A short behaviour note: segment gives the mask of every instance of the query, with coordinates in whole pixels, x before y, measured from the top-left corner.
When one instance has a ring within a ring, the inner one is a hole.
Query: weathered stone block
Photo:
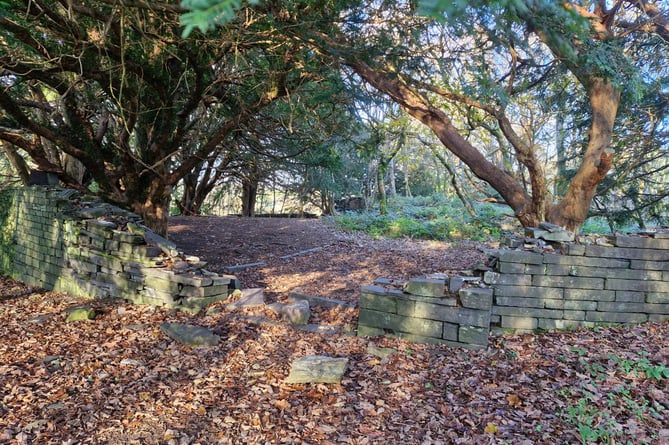
[[[504,328],[513,329],[532,330],[538,328],[538,320],[533,317],[525,317],[504,315],[501,318],[501,327]]]
[[[484,327],[489,325],[490,311],[478,310],[460,307],[453,307],[441,306],[433,304],[420,302],[416,302],[414,315],[416,317],[447,322],[459,324],[465,324],[475,326]]]
[[[217,286],[211,285],[213,286],[200,287],[196,286],[184,285],[178,292],[179,295],[183,297],[191,297],[195,298],[210,297],[220,295],[225,295],[227,298],[228,291],[228,287],[224,285]]]
[[[604,323],[645,323],[648,319],[648,315],[640,313],[629,313],[591,311],[586,313],[586,320],[588,321]]]
[[[457,324],[447,323],[443,323],[443,328],[441,338],[445,340],[454,341],[458,341],[458,331],[459,327]]]
[[[563,308],[567,310],[578,311],[587,311],[596,310],[598,306],[598,302],[594,301],[578,300],[564,300]]]
[[[662,249],[669,250],[669,239],[660,239],[635,236],[621,236],[619,235],[614,237],[614,242],[617,247],[630,247],[634,248],[657,249]]]
[[[669,261],[669,250],[645,249],[631,248],[604,247],[591,245],[586,247],[586,255],[591,257],[614,258],[654,261]]]
[[[658,323],[662,323],[668,320],[669,320],[669,314],[649,314],[648,317],[648,321],[651,322]]]
[[[646,301],[646,293],[642,292],[628,291],[615,291],[615,301],[624,302],[629,302],[642,303]]]
[[[669,271],[669,261],[654,261],[636,260],[632,260],[630,266],[631,269],[660,270],[658,271]]]
[[[567,255],[574,256],[581,256],[585,255],[585,245],[575,244],[567,244],[566,247],[566,251]]]
[[[646,294],[646,300],[644,300],[648,303],[652,303],[669,304],[669,293],[663,293],[651,292]]]
[[[542,276],[536,275],[532,277],[532,285],[542,287],[560,287],[574,289],[604,289],[604,279],[598,278],[591,278],[564,276],[555,277],[551,276]]]
[[[364,288],[360,298],[359,304],[361,309],[370,309],[390,313],[397,313],[397,300],[385,294],[369,293],[368,289]]]
[[[505,274],[525,274],[526,264],[522,263],[518,263],[504,262],[499,265],[498,272]]]
[[[530,317],[559,319],[563,317],[563,310],[549,309],[530,308],[514,307],[494,306],[491,313],[505,316]]]
[[[606,289],[615,290],[627,290],[649,292],[656,292],[665,293],[669,292],[669,282],[657,281],[626,280],[621,279],[606,279]]]
[[[598,311],[607,312],[631,312],[644,313],[669,314],[669,304],[634,303],[616,302],[599,302],[597,307]]]
[[[486,310],[490,310],[493,298],[493,289],[468,288],[462,288],[458,294],[463,307],[468,308]]]
[[[507,306],[529,308],[544,308],[545,306],[543,298],[531,298],[515,297],[511,297],[495,296],[495,304],[498,306]]]
[[[580,321],[585,320],[586,315],[586,311],[580,310],[566,310],[565,308],[564,313],[564,319],[567,320],[578,320]]]
[[[161,291],[176,295],[181,291],[180,287],[184,287],[176,283],[157,277],[149,276],[144,278],[145,287],[152,288]]]
[[[362,324],[358,324],[357,335],[361,337],[370,337],[383,335],[386,333],[383,329],[375,327],[367,326]]]
[[[500,263],[507,262],[517,263],[536,264],[542,264],[543,260],[543,255],[541,254],[523,251],[503,250],[498,252],[498,256]]]
[[[537,328],[540,329],[552,330],[559,329],[559,330],[572,329],[577,327],[580,325],[578,321],[574,320],[566,320],[544,319],[538,319]]]
[[[445,280],[441,279],[421,278],[416,278],[408,281],[404,287],[404,292],[415,296],[434,297],[439,298],[445,296]]]
[[[178,342],[192,347],[201,346],[216,346],[220,341],[220,337],[207,329],[203,327],[183,324],[179,323],[164,323],[159,327],[162,333]]]
[[[544,257],[544,263],[549,264],[558,264],[580,266],[614,268],[629,268],[630,261],[626,259],[594,258],[553,254],[546,254]]]
[[[502,274],[495,272],[486,271],[484,274],[484,282],[487,284],[497,286],[528,286],[532,284],[532,278],[530,275],[510,274]]]
[[[565,300],[579,300],[602,301],[615,301],[615,292],[611,290],[605,290],[575,289],[564,289],[564,296]]]
[[[460,326],[458,333],[458,341],[466,344],[487,345],[488,341],[489,332],[488,328],[476,327],[464,326]]]
[[[540,287],[528,286],[495,286],[494,289],[495,296],[514,297],[525,297],[549,299],[559,299],[563,298],[563,289],[561,288]]]
[[[294,361],[291,365],[290,373],[285,382],[289,384],[306,383],[339,383],[346,370],[348,358],[335,358],[324,356],[307,356]]]

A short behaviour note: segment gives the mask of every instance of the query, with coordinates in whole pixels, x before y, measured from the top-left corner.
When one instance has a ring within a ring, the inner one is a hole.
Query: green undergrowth
[[[509,218],[505,216],[506,208],[487,203],[475,203],[476,216],[472,217],[459,201],[436,197],[418,197],[416,198],[398,198],[389,202],[387,215],[380,215],[378,211],[360,212],[346,212],[335,217],[335,223],[342,230],[352,232],[357,231],[364,232],[373,237],[443,240],[466,239],[477,241],[485,241],[503,236],[502,224],[508,223]]]
[[[570,352],[576,355],[579,384],[561,389],[558,394],[565,400],[565,406],[560,414],[565,421],[573,426],[583,444],[600,443],[604,444],[647,445],[658,443],[659,437],[639,435],[644,426],[651,426],[650,430],[659,430],[666,419],[668,409],[653,398],[653,392],[665,388],[669,379],[669,367],[662,364],[652,363],[644,351],[625,357],[609,354],[605,356],[592,356],[583,348],[573,347]]]

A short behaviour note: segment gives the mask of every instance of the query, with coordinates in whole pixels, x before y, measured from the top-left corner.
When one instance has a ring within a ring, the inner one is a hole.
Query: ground
[[[193,315],[173,310],[132,305],[122,300],[92,302],[97,314],[94,320],[66,323],[66,309],[89,302],[76,297],[33,289],[6,278],[0,278],[0,444],[410,444],[511,444],[515,445],[593,443],[669,444],[669,322],[635,326],[491,337],[490,348],[477,351],[416,344],[396,339],[356,337],[350,334],[326,335],[301,331],[282,324],[252,323],[244,311]],[[362,236],[341,233],[317,220],[173,218],[170,234],[187,253],[201,256],[211,270],[252,263],[267,263],[235,271],[245,288],[263,287],[269,300],[284,300],[291,289],[299,286],[306,292],[356,303],[358,287],[380,277],[405,278],[428,272],[446,272],[469,268],[484,258],[475,244],[464,242],[446,244],[397,240],[372,240]],[[348,368],[340,384],[285,384],[292,360],[313,354],[348,358]],[[160,325],[166,321],[194,324],[208,328],[223,338],[219,346],[190,348],[176,343],[161,333]],[[356,309],[317,315],[316,321],[338,324],[355,323]],[[392,348],[390,356],[376,356],[374,347]]]

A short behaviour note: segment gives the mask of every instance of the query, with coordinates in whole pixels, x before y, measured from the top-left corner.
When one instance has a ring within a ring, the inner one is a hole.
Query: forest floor
[[[329,335],[301,331],[279,323],[250,323],[244,315],[256,315],[252,309],[195,316],[174,310],[131,305],[122,300],[94,301],[97,317],[87,322],[65,323],[65,309],[86,302],[80,298],[34,289],[6,278],[0,278],[0,444],[512,444],[516,445],[591,443],[669,444],[669,322],[632,326],[492,337],[487,350],[472,351],[384,338],[360,338],[347,334]],[[433,272],[458,273],[486,260],[475,242],[450,243],[401,240],[374,240],[362,235],[341,233],[318,219],[172,218],[169,236],[188,254],[200,256],[215,273],[238,265],[261,264],[235,270],[244,288],[263,288],[267,301],[283,301],[292,290],[356,304],[360,287],[379,277],[403,279]],[[292,360],[312,354],[349,358],[347,370],[340,384],[285,384]],[[183,347],[161,334],[160,325],[166,321],[190,323],[208,328],[224,338],[219,347]],[[355,327],[357,308],[314,311],[313,322]],[[395,352],[382,359],[369,347],[392,348]]]

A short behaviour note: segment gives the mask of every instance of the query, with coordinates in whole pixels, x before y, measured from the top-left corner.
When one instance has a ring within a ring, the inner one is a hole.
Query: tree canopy
[[[40,169],[56,173],[68,185],[86,188],[91,180],[106,198],[141,213],[153,227],[163,228],[172,188],[183,183],[182,210],[197,208],[227,168],[235,171],[242,183],[251,188],[268,161],[273,170],[287,169],[306,180],[327,177],[297,166],[337,166],[343,139],[353,140],[350,87],[362,82],[374,88],[433,134],[402,142],[408,151],[417,140],[449,168],[460,163],[490,186],[499,201],[508,205],[525,227],[545,220],[576,231],[590,212],[612,212],[641,221],[662,213],[667,194],[667,146],[669,14],[661,2],[648,0],[574,1],[477,0],[463,3],[438,0],[364,2],[353,0],[239,2],[232,0],[111,2],[107,0],[26,0],[22,2],[0,2],[0,137],[7,158],[19,164],[25,152]],[[377,153],[384,169],[391,160]],[[280,164],[290,157],[297,162]]]

